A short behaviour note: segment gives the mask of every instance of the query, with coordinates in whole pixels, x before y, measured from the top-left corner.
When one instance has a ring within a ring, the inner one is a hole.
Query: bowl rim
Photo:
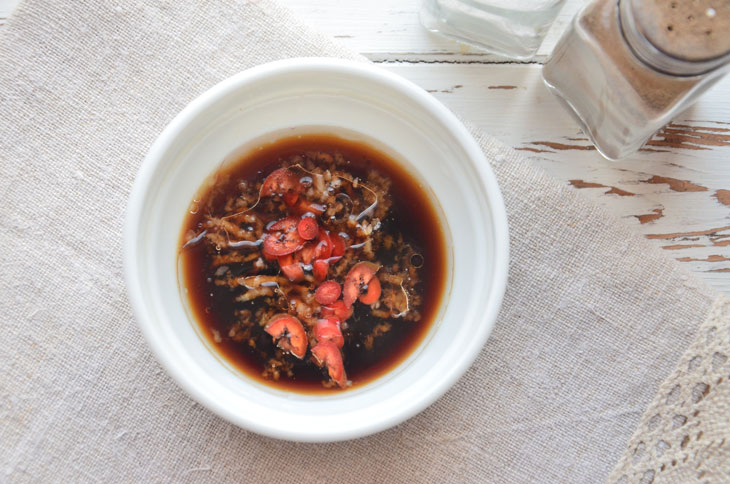
[[[179,387],[197,402],[224,419],[241,427],[266,436],[293,441],[322,442],[340,441],[361,437],[385,430],[414,416],[436,401],[471,367],[487,340],[496,322],[507,286],[509,259],[509,236],[507,216],[502,194],[493,171],[481,147],[461,121],[446,107],[416,84],[381,67],[368,63],[334,58],[304,57],[274,61],[249,68],[222,81],[208,89],[184,107],[167,125],[153,143],[138,170],[129,197],[123,229],[123,254],[124,272],[128,295],[135,318],[154,356]],[[479,175],[479,181],[489,205],[488,209],[493,223],[494,265],[485,311],[470,346],[461,353],[459,359],[423,394],[409,402],[408,406],[375,422],[364,422],[358,428],[341,431],[331,428],[324,428],[316,435],[281,430],[246,416],[243,412],[236,412],[200,390],[196,385],[177,365],[174,357],[154,333],[150,321],[154,316],[144,301],[141,279],[137,270],[139,229],[148,192],[154,189],[151,182],[158,166],[164,159],[169,148],[186,125],[219,99],[253,81],[269,76],[286,75],[303,70],[332,70],[386,84],[400,95],[407,96],[448,127],[460,144],[473,168]]]

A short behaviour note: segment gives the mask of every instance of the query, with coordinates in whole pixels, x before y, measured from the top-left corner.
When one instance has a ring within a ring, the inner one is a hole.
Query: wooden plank
[[[694,106],[684,113],[666,130],[653,138],[650,149],[621,162],[611,162],[604,159],[593,149],[574,121],[545,88],[537,65],[421,64],[385,63],[384,67],[417,83],[466,119],[525,154],[553,175],[599,202],[658,246],[666,247],[666,251],[719,290],[730,291],[730,280],[725,269],[730,270],[730,229],[716,232],[712,230],[730,225],[730,170],[726,167],[730,156],[730,77],[723,79]],[[705,235],[694,234],[708,231]]]
[[[336,38],[353,50],[362,53],[375,62],[479,62],[504,61],[504,59],[426,31],[420,24],[418,14],[421,0],[371,0],[367,2],[332,0],[286,0],[285,4],[307,22]],[[543,62],[570,21],[586,0],[567,0],[538,52],[535,62]]]
[[[19,0],[0,0],[0,26],[2,26],[15,8]]]

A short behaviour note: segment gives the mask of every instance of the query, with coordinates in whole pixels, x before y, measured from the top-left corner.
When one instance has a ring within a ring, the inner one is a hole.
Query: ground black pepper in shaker
[[[610,159],[620,159],[634,153],[659,129],[692,103],[730,69],[730,0],[596,0],[585,7],[574,19],[543,68],[543,77],[549,89],[565,102],[601,154]]]

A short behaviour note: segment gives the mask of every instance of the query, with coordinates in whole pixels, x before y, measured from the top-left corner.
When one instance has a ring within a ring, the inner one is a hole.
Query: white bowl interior
[[[452,115],[418,88],[377,68],[336,61],[282,62],[249,71],[221,83],[189,106],[168,127],[149,153],[133,191],[127,229],[128,245],[127,273],[132,301],[145,334],[160,361],[184,389],[215,412],[241,426],[274,437],[310,441],[336,440],[361,436],[393,425],[415,414],[442,394],[470,365],[483,344],[494,322],[504,289],[507,268],[506,223],[501,197],[481,151]],[[326,395],[305,395],[281,391],[259,383],[234,369],[211,350],[186,309],[187,302],[179,289],[177,270],[179,237],[185,213],[204,179],[216,171],[226,156],[275,138],[305,133],[329,133],[370,143],[406,165],[427,187],[441,212],[447,242],[449,279],[437,321],[420,346],[397,369],[358,389]]]

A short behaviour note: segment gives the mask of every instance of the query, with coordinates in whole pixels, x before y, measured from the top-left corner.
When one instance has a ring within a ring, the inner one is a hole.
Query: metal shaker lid
[[[658,61],[663,64],[674,64],[675,59],[682,67],[662,65],[660,68],[671,73],[690,75],[711,70],[729,61],[730,49],[730,0],[620,0],[622,29],[626,38],[641,59],[655,65],[659,55],[663,54],[671,58]]]

